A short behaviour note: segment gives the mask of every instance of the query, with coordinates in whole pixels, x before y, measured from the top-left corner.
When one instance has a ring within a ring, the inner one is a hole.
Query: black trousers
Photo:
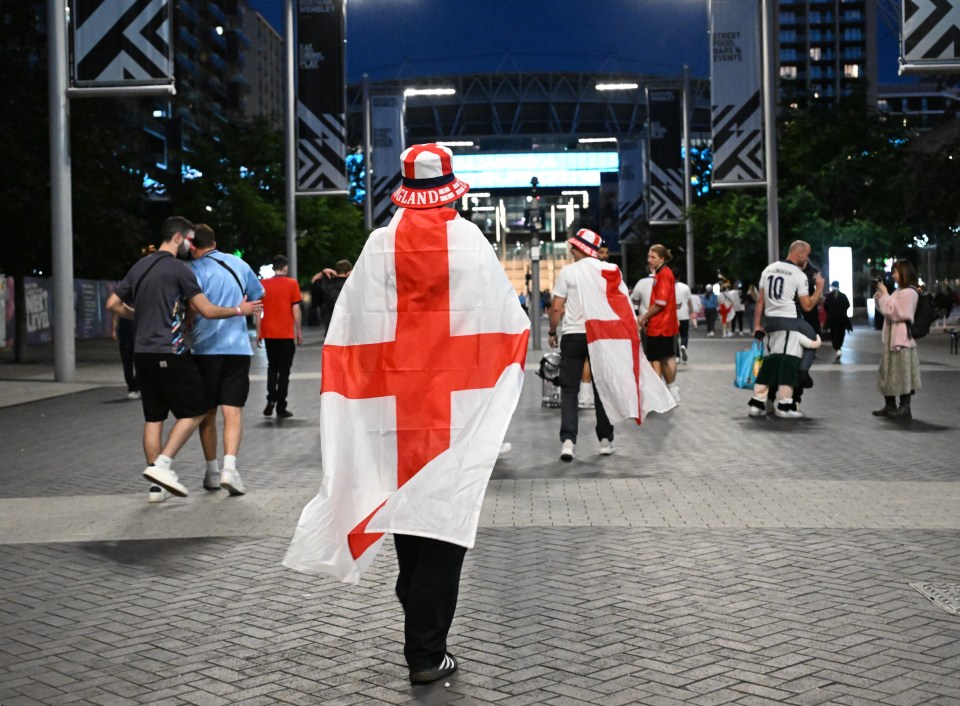
[[[127,386],[128,392],[134,392],[140,390],[136,379],[134,359],[135,334],[122,331],[118,333],[118,345],[123,369],[124,379]]]
[[[835,351],[840,351],[843,345],[847,331],[846,328],[846,323],[838,321],[839,322],[828,322],[830,330],[830,334],[832,346]]]
[[[578,398],[584,363],[589,358],[586,334],[564,334],[560,341],[561,361],[560,369],[561,405],[561,420],[560,441],[572,440],[576,444],[578,433]],[[606,414],[595,383],[591,383],[593,387],[596,418],[596,431],[598,439],[613,440],[613,427]]]
[[[679,327],[680,345],[687,347],[689,342],[689,336],[690,320],[689,319],[685,320],[679,320]]]
[[[267,385],[267,398],[268,402],[274,403],[279,411],[285,410],[287,406],[287,398],[289,383],[289,378],[296,347],[294,339],[264,339],[268,362]]]
[[[461,571],[467,548],[442,541],[397,533],[394,537],[399,569],[396,585],[396,593],[405,613],[404,632],[404,656],[411,671],[418,671],[439,667],[447,651],[447,637],[456,611]]]

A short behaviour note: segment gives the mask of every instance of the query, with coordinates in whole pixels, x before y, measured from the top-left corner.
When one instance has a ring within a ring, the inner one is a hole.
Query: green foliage
[[[829,246],[851,246],[856,261],[904,251],[918,222],[916,210],[910,205],[916,191],[925,189],[927,180],[920,170],[910,168],[912,158],[904,146],[910,137],[899,124],[868,108],[863,100],[859,98],[847,100],[832,110],[814,108],[787,113],[781,122],[778,139],[779,242],[782,255],[792,240],[801,239],[811,243],[814,260],[825,263]],[[766,197],[762,190],[727,189],[699,200],[693,209],[699,257],[704,260],[702,268],[698,261],[698,282],[718,268],[728,277],[750,282],[767,262]]]
[[[196,142],[194,151],[187,155],[189,166],[203,174],[200,178],[187,180],[169,189],[173,202],[178,204],[178,211],[195,221],[208,223],[216,233],[219,250],[230,252],[240,251],[244,259],[256,270],[275,256],[286,252],[285,197],[283,174],[283,146],[281,134],[270,129],[265,121],[232,122],[214,139],[202,139]],[[317,196],[297,198],[298,275],[302,285],[308,283],[312,274],[342,258],[355,259],[366,238],[362,211],[343,197]]]

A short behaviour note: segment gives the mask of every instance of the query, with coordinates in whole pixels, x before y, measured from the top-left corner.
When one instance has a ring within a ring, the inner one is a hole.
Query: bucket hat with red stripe
[[[402,185],[392,194],[392,201],[399,206],[412,209],[425,209],[438,207],[454,201],[467,193],[470,187],[454,175],[452,168],[452,153],[447,147],[431,143],[412,146],[404,151],[401,156]]]
[[[589,256],[593,257],[597,257],[598,251],[603,242],[601,236],[592,230],[586,229],[580,229],[575,235],[567,240],[569,244]]]

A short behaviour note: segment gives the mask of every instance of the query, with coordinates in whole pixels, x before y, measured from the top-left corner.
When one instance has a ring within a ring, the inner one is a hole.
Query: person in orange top
[[[288,418],[294,415],[287,409],[287,397],[290,372],[297,344],[302,344],[302,332],[300,303],[302,299],[299,283],[288,275],[289,263],[286,257],[279,255],[272,260],[275,276],[262,282],[264,290],[262,318],[257,319],[257,346],[265,345],[268,362],[267,387],[267,404],[263,412],[264,416],[271,416],[276,409],[277,418]]]
[[[650,269],[655,275],[650,307],[638,319],[638,324],[641,329],[646,329],[647,342],[646,355],[655,371],[662,376],[674,399],[679,403],[679,391],[675,381],[676,377],[676,355],[675,338],[679,332],[675,287],[675,278],[667,263],[672,260],[672,253],[662,244],[656,244],[650,247],[647,259]]]

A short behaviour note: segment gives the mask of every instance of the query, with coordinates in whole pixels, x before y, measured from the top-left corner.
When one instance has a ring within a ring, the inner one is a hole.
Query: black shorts
[[[239,355],[213,354],[215,355],[194,355],[193,358],[203,381],[206,398],[207,409],[214,409],[220,405],[244,407],[249,391],[249,373],[252,356]]]
[[[171,411],[176,419],[204,416],[207,410],[202,380],[193,359],[188,353],[183,355],[167,354],[135,353],[135,362],[145,422],[163,422]]]
[[[675,336],[647,336],[645,350],[648,361],[659,361],[675,357],[676,353]]]

